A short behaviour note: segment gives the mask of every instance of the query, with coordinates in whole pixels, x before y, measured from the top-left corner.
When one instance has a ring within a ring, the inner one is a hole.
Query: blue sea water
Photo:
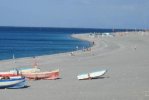
[[[89,42],[88,41],[84,41],[77,39],[71,37],[71,34],[77,33],[96,32],[112,32],[112,29],[93,29],[75,28],[47,28],[35,27],[37,28],[31,27],[0,27],[0,60],[7,59],[12,59],[13,54],[14,54],[16,58],[25,57],[30,57],[34,56],[47,55],[66,52],[76,50],[76,46],[78,46],[80,50],[81,49],[84,47],[88,47],[91,46]]]

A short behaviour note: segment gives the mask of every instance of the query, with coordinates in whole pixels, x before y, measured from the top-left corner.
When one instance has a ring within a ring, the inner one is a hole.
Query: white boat
[[[0,77],[3,76],[15,76],[26,73],[33,73],[40,72],[40,69],[38,68],[16,68],[9,71],[5,72],[0,72]]]
[[[12,70],[9,71],[12,73],[17,73],[17,70],[19,74],[26,73],[31,73],[40,72],[40,69],[38,68],[16,68]]]
[[[36,67],[38,67],[38,65],[36,59],[35,60],[33,64],[33,67],[27,67],[15,68],[11,70],[10,69],[10,73],[22,74],[23,73],[31,73],[40,72],[40,69]],[[14,64],[15,62],[16,64],[15,58],[13,53]]]
[[[83,80],[92,79],[99,78],[104,75],[107,71],[108,70],[101,70],[99,71],[88,73],[78,75],[77,77],[79,80]]]
[[[20,73],[31,73],[40,72],[40,69],[38,68],[21,68],[19,69]]]

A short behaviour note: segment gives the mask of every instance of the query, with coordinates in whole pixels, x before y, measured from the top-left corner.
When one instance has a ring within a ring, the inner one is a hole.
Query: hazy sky
[[[149,28],[149,0],[0,0],[0,26],[34,26],[41,27],[39,26],[48,27],[68,27],[99,28]]]

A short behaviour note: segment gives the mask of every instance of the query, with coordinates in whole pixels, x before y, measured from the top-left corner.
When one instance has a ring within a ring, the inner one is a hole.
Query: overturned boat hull
[[[91,79],[99,78],[104,75],[107,71],[108,70],[100,70],[102,71],[90,72],[92,73],[81,74],[76,77],[80,80],[84,80]]]

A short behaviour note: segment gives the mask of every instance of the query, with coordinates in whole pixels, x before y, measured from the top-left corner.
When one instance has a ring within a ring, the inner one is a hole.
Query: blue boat
[[[14,78],[7,78],[9,79],[3,78],[5,79],[1,78],[0,81],[0,87],[1,89],[6,88],[15,89],[24,88],[26,85],[26,81],[25,77],[17,77],[19,78],[16,77]]]

